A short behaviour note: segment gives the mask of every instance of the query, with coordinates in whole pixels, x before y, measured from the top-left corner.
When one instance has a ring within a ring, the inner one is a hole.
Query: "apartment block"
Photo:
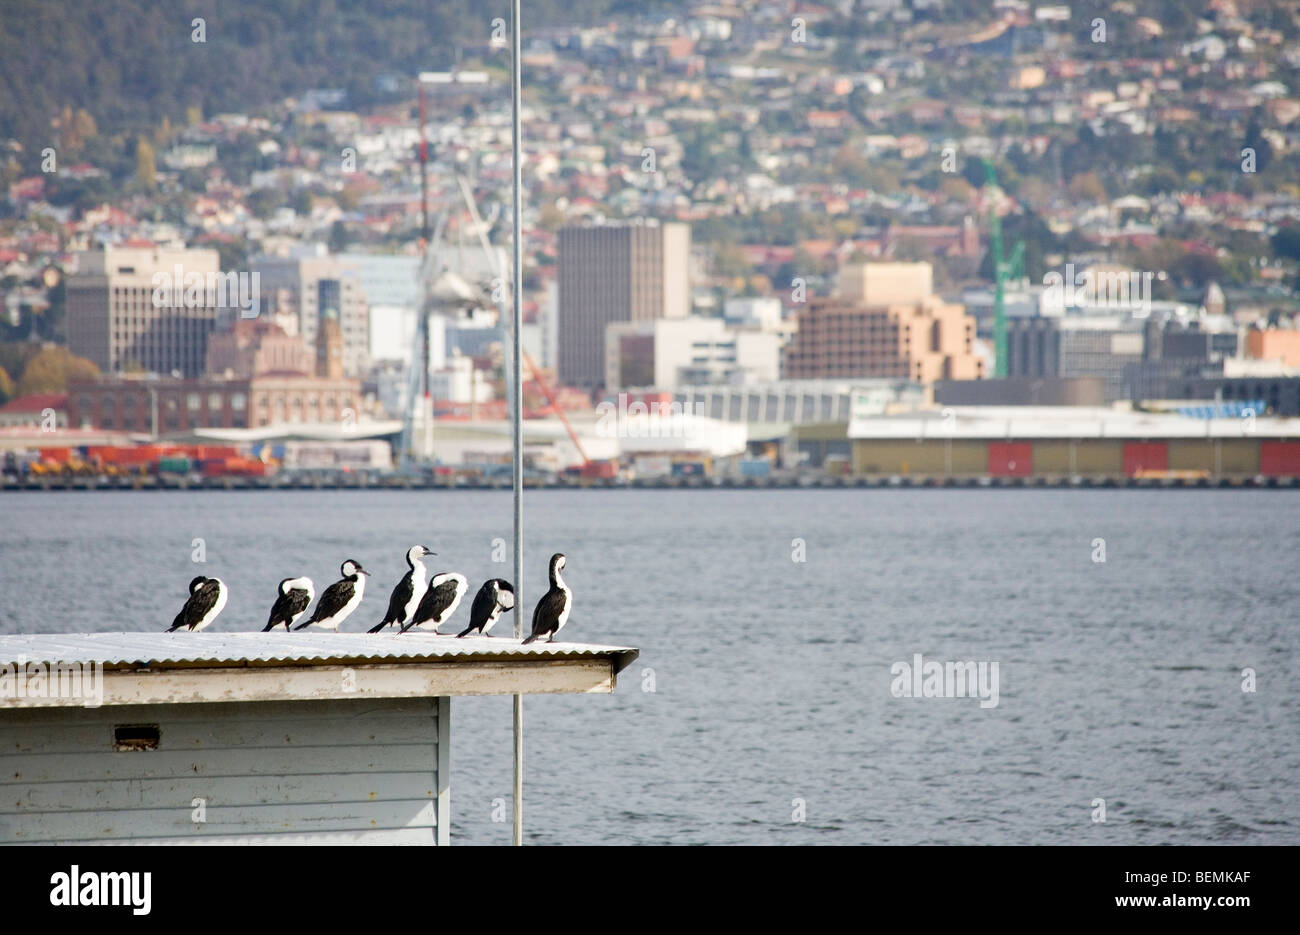
[[[984,362],[974,354],[975,320],[961,305],[947,303],[930,293],[932,276],[929,263],[850,264],[839,276],[838,296],[810,300],[798,314],[798,332],[785,350],[783,377],[787,379],[837,379],[863,377],[893,377],[927,384],[939,380],[982,379]]]

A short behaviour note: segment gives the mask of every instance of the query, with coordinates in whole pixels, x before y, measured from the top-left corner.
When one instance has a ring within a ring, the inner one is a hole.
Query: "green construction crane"
[[[997,186],[997,179],[992,163],[983,159],[986,182],[986,196],[989,206],[990,247],[992,254],[992,266],[995,283],[994,304],[995,378],[1003,378],[1007,376],[1008,349],[1005,304],[1005,282],[1012,278],[1023,279],[1025,275],[1024,266],[1024,242],[1018,241],[1014,246],[1009,257],[1004,257],[1000,215],[997,210],[997,205],[989,195]]]

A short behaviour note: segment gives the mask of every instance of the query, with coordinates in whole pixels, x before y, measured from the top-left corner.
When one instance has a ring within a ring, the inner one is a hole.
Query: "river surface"
[[[614,694],[526,698],[526,839],[547,844],[1299,844],[1300,840],[1300,494],[1265,490],[885,490],[542,490],[526,496],[526,614],[545,587],[547,557],[563,550],[576,603],[565,638],[641,648]],[[376,575],[363,607],[344,629],[361,630],[380,618],[409,544],[422,543],[440,553],[430,567],[466,573],[472,586],[508,571],[512,515],[508,491],[126,492],[0,493],[0,633],[164,629],[180,607],[192,575],[221,576],[233,591],[217,629],[261,629],[279,578],[307,573],[323,590],[344,558],[357,558]],[[452,836],[456,843],[508,843],[511,766],[510,698],[453,699]],[[997,663],[997,706],[973,697],[904,697],[891,666],[924,661]]]

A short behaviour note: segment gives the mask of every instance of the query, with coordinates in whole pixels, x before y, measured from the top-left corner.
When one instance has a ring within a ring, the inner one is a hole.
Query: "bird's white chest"
[[[503,613],[503,609],[499,602],[494,600],[493,606],[482,629],[483,634],[487,634],[498,621]]]
[[[572,607],[572,592],[563,581],[557,578],[557,585],[563,593],[564,599],[563,607],[557,619],[556,634],[560,631],[568,621]]]
[[[408,622],[415,612],[428,587],[427,574],[426,569],[421,565],[417,565],[414,569],[412,575],[412,593],[403,610],[403,619],[401,623]]]
[[[365,581],[364,577],[359,577],[358,581],[354,584],[353,595],[343,607],[330,620],[321,622],[334,630],[351,615],[362,601]]]
[[[194,627],[195,632],[202,630],[210,624],[222,611],[226,605],[228,597],[228,590],[223,586],[219,588],[217,600],[211,609]]]
[[[448,583],[454,583],[456,587],[448,606],[428,619],[416,624],[417,629],[434,630],[453,615],[462,599],[468,583],[462,578],[451,577],[446,579],[438,580],[436,584],[431,582],[430,587],[438,587]]]

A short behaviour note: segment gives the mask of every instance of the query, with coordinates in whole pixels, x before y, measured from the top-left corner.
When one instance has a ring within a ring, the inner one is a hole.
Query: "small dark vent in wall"
[[[154,750],[158,748],[160,736],[160,729],[158,725],[126,725],[114,727],[114,748],[118,751],[139,751]]]

